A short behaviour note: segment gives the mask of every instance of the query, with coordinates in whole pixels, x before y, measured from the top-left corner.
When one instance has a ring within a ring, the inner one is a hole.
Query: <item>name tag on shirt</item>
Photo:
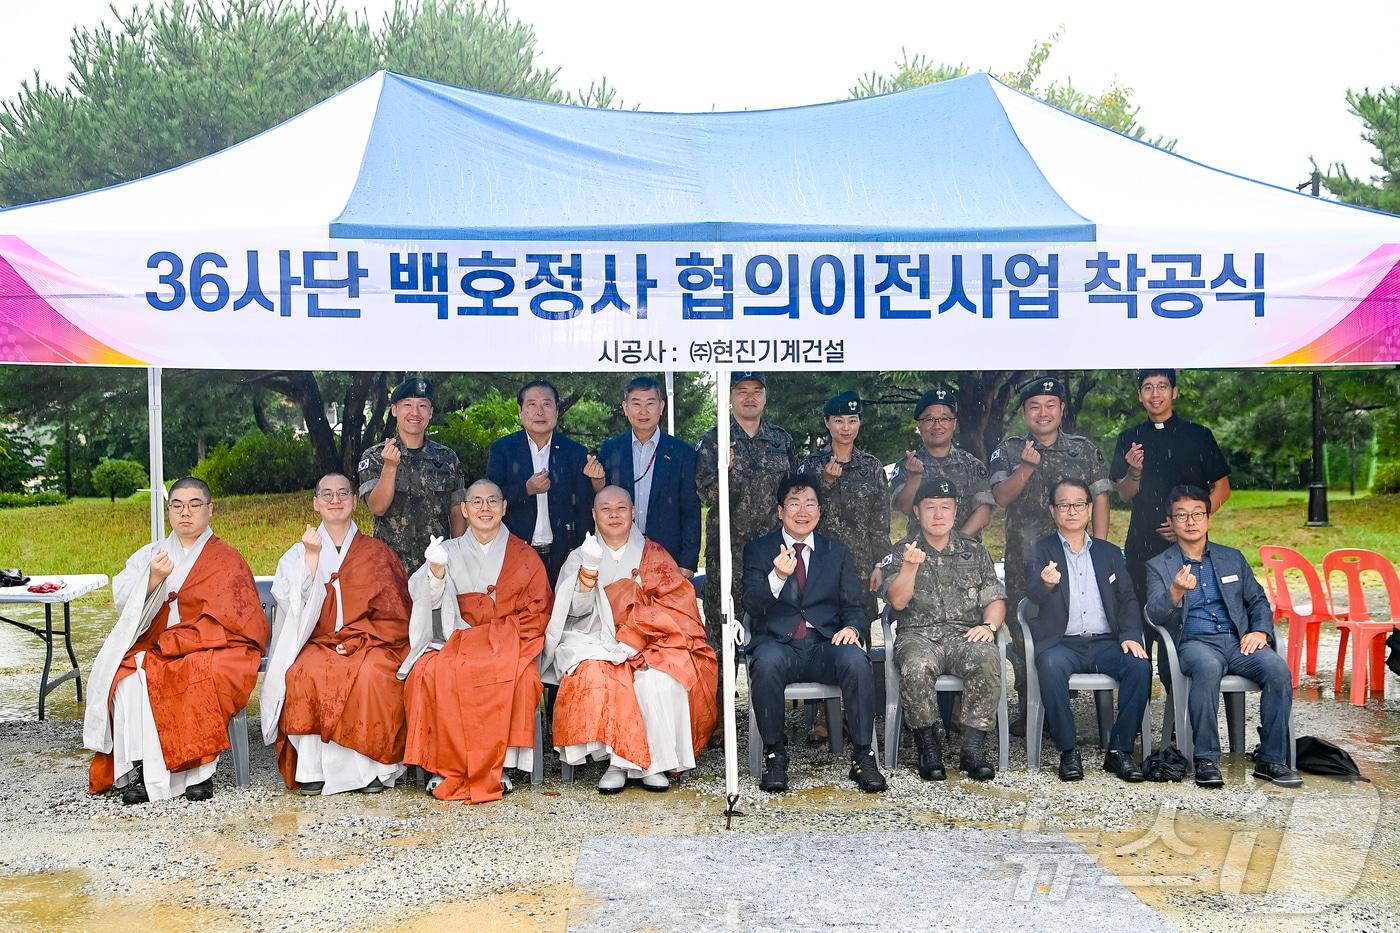
[[[1231,574],[1221,578],[1221,584],[1235,583],[1239,581],[1239,575],[1235,574]]]

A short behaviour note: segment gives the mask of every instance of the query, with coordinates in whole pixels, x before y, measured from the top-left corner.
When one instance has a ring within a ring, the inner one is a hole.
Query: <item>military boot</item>
[[[946,772],[944,768],[942,750],[935,725],[925,728],[912,730],[918,754],[918,771],[922,779],[929,781],[946,780]]]
[[[987,760],[985,752],[986,732],[965,727],[963,731],[963,745],[961,750],[959,768],[970,778],[980,781],[991,780],[995,775],[995,769]]]

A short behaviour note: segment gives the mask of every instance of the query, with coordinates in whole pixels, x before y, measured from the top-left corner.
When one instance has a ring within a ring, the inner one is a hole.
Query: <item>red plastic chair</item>
[[[1352,642],[1352,682],[1350,699],[1351,705],[1365,705],[1368,687],[1383,696],[1385,680],[1385,639],[1396,624],[1395,614],[1400,605],[1400,578],[1391,562],[1381,554],[1365,549],[1336,549],[1325,555],[1322,567],[1330,605],[1340,636],[1334,688],[1337,695],[1341,695],[1344,665],[1349,637]],[[1392,619],[1383,621],[1372,620],[1366,603],[1361,574],[1367,571],[1378,573],[1385,587]],[[1331,576],[1340,572],[1346,579],[1347,609],[1340,612],[1332,590]]]
[[[1313,565],[1297,551],[1288,547],[1264,545],[1259,548],[1269,597],[1274,608],[1274,625],[1286,620],[1288,624],[1286,659],[1293,676],[1293,687],[1298,688],[1302,667],[1302,655],[1306,644],[1306,673],[1316,676],[1320,631],[1323,622],[1333,618],[1323,586]],[[1295,606],[1285,575],[1290,570],[1299,571],[1308,589],[1310,605],[1307,612],[1302,611],[1304,607]]]

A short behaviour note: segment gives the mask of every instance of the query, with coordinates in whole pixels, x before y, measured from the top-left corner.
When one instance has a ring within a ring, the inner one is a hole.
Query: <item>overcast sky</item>
[[[1084,91],[1099,91],[1115,79],[1133,89],[1148,133],[1178,138],[1178,152],[1219,168],[1291,188],[1308,176],[1310,155],[1320,163],[1345,162],[1354,174],[1372,175],[1371,150],[1359,137],[1361,123],[1346,112],[1345,90],[1400,84],[1400,1],[1347,0],[1311,5],[1183,1],[1167,4],[1065,0],[1053,4],[1003,0],[953,4],[941,2],[718,0],[696,3],[661,0],[513,0],[512,13],[535,26],[544,63],[559,66],[565,87],[582,87],[604,74],[626,101],[654,111],[763,109],[842,99],[862,73],[891,71],[903,52],[998,72],[1020,66],[1035,43],[1064,27],[1045,74],[1070,78]],[[0,0],[0,95],[10,99],[33,70],[55,83],[66,78],[71,29],[109,19],[108,0]],[[346,9],[367,9],[375,23],[394,0],[341,0]]]

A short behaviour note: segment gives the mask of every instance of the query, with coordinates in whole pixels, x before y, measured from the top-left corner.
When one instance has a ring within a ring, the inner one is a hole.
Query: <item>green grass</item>
[[[0,564],[19,567],[29,574],[103,573],[112,576],[119,572],[132,552],[149,541],[149,494],[113,503],[101,498],[74,499],[64,505],[0,511]],[[256,575],[271,575],[281,554],[299,539],[306,524],[319,521],[311,506],[311,492],[300,493],[233,496],[215,500],[213,531],[241,552]],[[372,517],[361,504],[354,517],[362,529],[372,530]]]

